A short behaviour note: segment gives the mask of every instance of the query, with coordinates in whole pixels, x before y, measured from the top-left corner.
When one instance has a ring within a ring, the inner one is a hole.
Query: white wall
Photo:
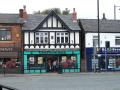
[[[53,17],[53,27],[57,27],[57,21],[55,17]]]
[[[34,44],[34,33],[32,32],[30,32],[30,44]]]
[[[72,33],[74,32],[70,33],[70,44],[74,44],[74,33]]]
[[[116,36],[120,36],[120,33],[100,33],[100,47],[105,47],[105,41],[110,41],[110,47],[120,47],[120,45],[115,45],[115,38]],[[88,33],[84,36],[87,37],[85,39],[85,43],[86,47],[93,47],[93,36],[97,36],[99,34],[95,33]]]
[[[54,32],[50,32],[50,44],[55,44],[55,33]],[[51,38],[53,35],[53,39]]]
[[[79,44],[79,32],[75,32],[75,44]]]
[[[52,25],[52,18],[48,18],[48,27],[51,27]]]
[[[26,31],[24,34],[24,42],[25,44],[29,44],[29,40],[28,33]]]

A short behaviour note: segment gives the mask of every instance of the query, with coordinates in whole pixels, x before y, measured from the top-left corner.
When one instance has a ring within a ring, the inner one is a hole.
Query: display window
[[[62,56],[62,60],[61,61],[63,68],[77,68],[77,63],[76,56]]]

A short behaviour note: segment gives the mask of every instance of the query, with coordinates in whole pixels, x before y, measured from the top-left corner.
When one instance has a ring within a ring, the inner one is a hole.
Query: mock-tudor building
[[[34,14],[28,15],[25,21],[23,28],[23,38],[24,36],[23,42],[23,46],[24,50],[23,54],[23,61],[24,61],[23,65],[24,73],[39,73],[56,72],[58,71],[60,64],[62,67],[62,71],[65,72],[80,72],[81,67],[80,64],[80,27],[78,26],[76,13],[74,8],[72,15],[60,15],[56,14],[52,9],[48,14],[49,15]],[[57,66],[54,66],[55,65]]]
[[[100,50],[97,50],[98,44],[98,26],[97,28],[98,24],[96,23],[98,23],[97,19],[81,19],[82,27],[84,29],[85,33],[85,44],[86,54],[87,70],[90,71],[94,71],[95,69],[104,70],[120,70],[120,20],[108,20],[104,18],[99,21],[100,25],[99,23],[100,28],[99,32],[100,36]]]

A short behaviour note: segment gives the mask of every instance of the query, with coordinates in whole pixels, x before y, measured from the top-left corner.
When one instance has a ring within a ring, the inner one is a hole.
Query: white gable
[[[43,27],[62,27],[62,25],[58,19],[56,17],[52,16],[50,17],[44,22]]]

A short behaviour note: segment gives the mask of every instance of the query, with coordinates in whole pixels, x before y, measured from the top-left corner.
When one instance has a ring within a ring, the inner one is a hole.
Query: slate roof
[[[23,22],[23,21],[20,17],[19,19],[19,14],[0,14],[0,23],[11,24],[13,23],[16,24],[14,23],[19,24],[23,24],[23,28],[21,29],[26,30],[34,30],[47,16],[48,15],[34,14],[28,14],[28,19],[27,20]],[[61,19],[61,21],[62,19],[64,23],[72,30],[80,30],[80,27],[79,27],[77,22],[75,22],[73,23],[72,19],[72,15],[58,15]]]
[[[23,30],[33,30],[44,20],[47,16],[47,15],[33,14],[27,16],[29,17],[27,20],[24,25]],[[77,22],[75,22],[73,23],[72,19],[72,15],[58,15],[65,23],[71,30],[80,30],[80,28]]]
[[[1,14],[0,12],[0,23],[12,24],[16,24],[14,23],[18,24],[22,24],[23,22],[19,17],[19,15],[17,14]]]
[[[120,20],[100,20],[100,25],[99,23],[100,27],[100,31],[99,29],[100,33],[120,33]],[[98,23],[97,19],[80,19],[81,22],[86,33],[87,32],[97,32],[98,30],[98,26],[97,28],[98,25]]]

